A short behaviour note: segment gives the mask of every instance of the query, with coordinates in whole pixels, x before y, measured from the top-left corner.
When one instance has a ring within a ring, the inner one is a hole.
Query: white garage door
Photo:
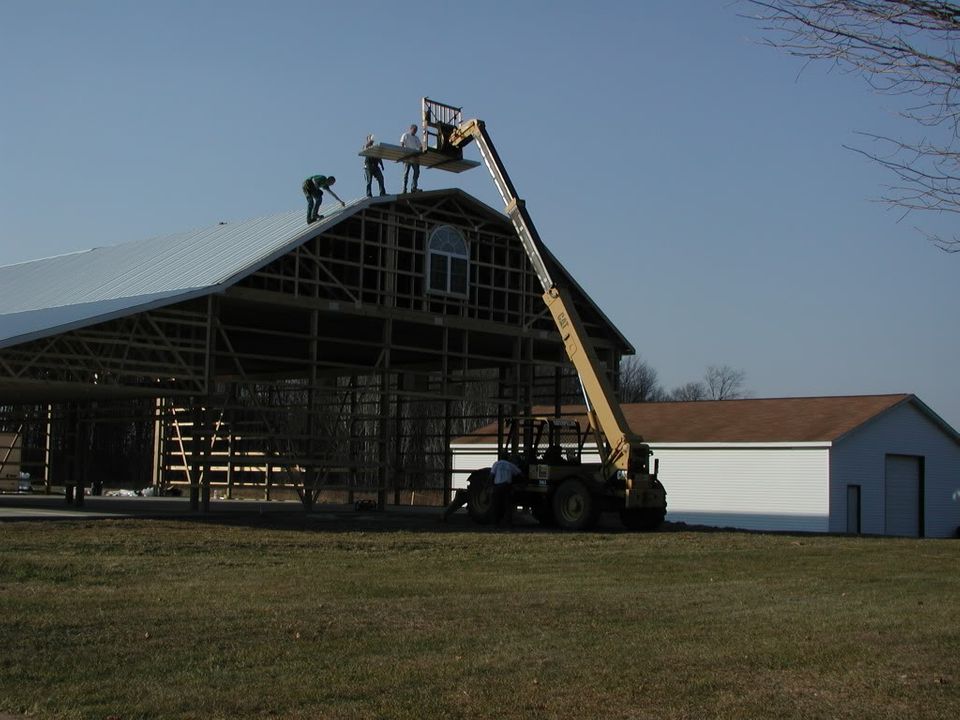
[[[889,455],[886,458],[885,485],[885,534],[890,535],[916,537],[920,534],[921,463],[921,458],[909,456]]]

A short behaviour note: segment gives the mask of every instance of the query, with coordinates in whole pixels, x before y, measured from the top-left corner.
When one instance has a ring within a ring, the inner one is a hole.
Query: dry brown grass
[[[298,529],[132,520],[79,523],[23,523],[0,525],[0,711],[43,717],[84,718],[658,718],[954,718],[960,715],[959,546],[956,542],[695,532],[562,534],[528,530],[500,533],[458,527],[391,530],[308,524]]]

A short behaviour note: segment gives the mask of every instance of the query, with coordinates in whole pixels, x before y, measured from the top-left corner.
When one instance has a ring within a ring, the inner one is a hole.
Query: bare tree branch
[[[709,399],[716,400],[734,399],[744,397],[744,385],[746,374],[744,370],[738,370],[726,365],[721,366],[708,366],[704,379]]]
[[[677,387],[672,390],[669,395],[669,399],[675,401],[700,401],[709,399],[706,386],[700,382],[690,382]]]
[[[766,34],[763,43],[809,61],[829,61],[843,71],[861,75],[873,90],[885,94],[917,97],[918,102],[899,112],[906,119],[941,132],[942,140],[903,141],[861,132],[877,144],[878,151],[850,148],[884,167],[896,176],[899,183],[889,186],[881,201],[910,211],[960,212],[960,52],[960,4],[930,0],[740,0],[756,9],[749,17],[758,23]],[[932,243],[948,252],[960,251],[960,235],[949,239],[927,234]]]
[[[619,398],[621,402],[629,403],[640,402],[657,402],[662,400],[665,394],[658,381],[658,372],[644,360],[638,356],[623,358],[620,367],[619,392]]]

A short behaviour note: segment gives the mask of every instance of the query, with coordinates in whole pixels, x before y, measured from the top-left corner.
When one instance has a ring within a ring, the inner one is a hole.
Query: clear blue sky
[[[578,3],[509,0],[479,3],[166,0],[152,4],[122,1],[0,0],[0,260],[3,264],[301,208],[300,180],[313,172],[338,175],[338,194],[351,199],[364,193],[357,150],[366,132],[395,143],[406,124],[417,121],[422,95],[463,106],[467,116],[483,117],[545,241],[652,365],[667,388],[698,379],[710,364],[742,368],[754,397],[912,392],[960,429],[960,343],[956,310],[960,303],[960,257],[935,250],[914,227],[952,234],[952,218],[916,215],[903,219],[876,201],[890,177],[841,145],[858,143],[857,130],[901,135],[914,129],[896,117],[896,99],[871,94],[862,80],[758,46],[758,28],[737,14],[746,8],[712,0]],[[487,174],[481,169],[460,175],[425,170],[421,185],[427,189],[457,185],[495,208],[501,205]],[[388,191],[400,188],[400,165],[387,164]]]

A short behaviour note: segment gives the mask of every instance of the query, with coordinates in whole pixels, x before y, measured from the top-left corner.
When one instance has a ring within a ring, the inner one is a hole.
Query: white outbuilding
[[[926,537],[952,537],[960,530],[960,434],[912,394],[883,395],[625,404],[622,409],[632,430],[646,439],[659,463],[659,474],[668,494],[667,521],[756,530],[821,532]],[[495,424],[451,444],[456,483],[463,487],[468,471],[493,464],[497,451]],[[585,448],[584,461],[590,461],[589,445]]]

